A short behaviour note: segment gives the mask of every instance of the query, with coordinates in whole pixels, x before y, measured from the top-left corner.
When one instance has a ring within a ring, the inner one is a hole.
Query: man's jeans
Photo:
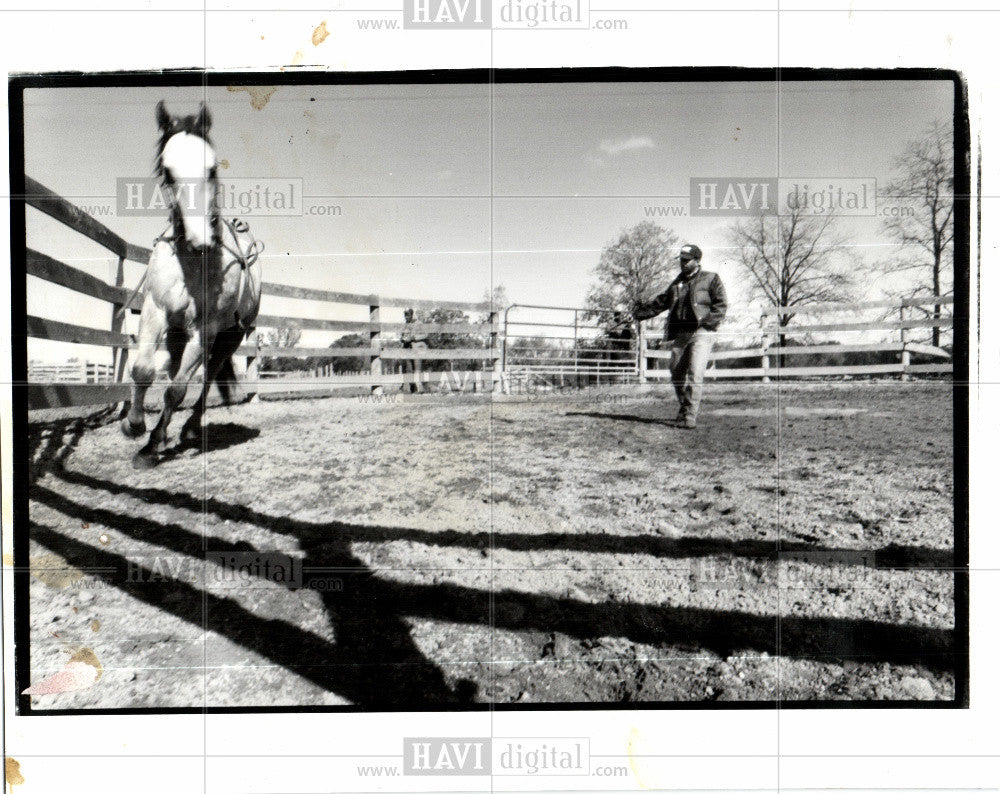
[[[699,328],[696,332],[679,334],[672,342],[673,350],[671,371],[673,384],[680,404],[680,411],[683,416],[696,419],[702,397],[704,376],[713,345],[713,333]]]

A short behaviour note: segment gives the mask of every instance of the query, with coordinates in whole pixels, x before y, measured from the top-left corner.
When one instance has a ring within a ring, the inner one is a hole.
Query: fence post
[[[260,371],[259,373],[262,333],[254,333],[255,355],[246,357],[246,365],[243,379],[243,383],[248,387],[246,390],[246,398],[248,402],[253,400],[257,394],[257,387],[260,377]]]
[[[762,312],[761,321],[761,332],[762,336],[761,347],[761,367],[763,371],[762,383],[770,383],[769,371],[770,367],[770,360],[768,352],[770,345],[770,338],[767,329],[767,314]]]
[[[908,339],[908,329],[904,327],[900,327],[901,353],[901,363],[902,367],[901,378],[902,381],[908,381],[910,377],[907,371],[910,365],[910,353],[907,347]],[[899,311],[900,323],[906,323],[905,312],[905,302],[901,302]]]
[[[574,373],[575,389],[580,387],[579,365],[578,328],[578,310],[574,309],[573,336]]]
[[[509,313],[514,304],[504,309],[504,323],[501,341],[502,356],[500,368],[501,374],[501,394],[509,394],[510,390],[510,377],[508,369],[508,359]]]
[[[123,382],[125,378],[126,367],[128,355],[128,348],[116,348],[112,349],[113,355],[112,366],[113,378],[115,382]],[[124,326],[125,315],[129,312],[124,305],[115,303],[111,305],[112,310],[111,327],[111,333],[121,333]],[[115,280],[115,286],[120,288],[124,286],[124,256],[119,256],[116,269]],[[127,404],[127,403],[123,403],[123,410]]]
[[[648,361],[646,353],[647,349],[646,332],[642,321],[637,321],[638,330],[637,337],[638,353],[637,368],[638,383],[642,385],[647,383],[647,373]]]
[[[503,375],[503,361],[499,353],[498,347],[500,342],[499,329],[499,314],[495,311],[491,311],[488,316],[488,321],[491,327],[489,338],[491,380],[488,393],[492,393],[498,382],[502,383]],[[487,389],[484,382],[484,390]]]
[[[370,340],[369,373],[373,380],[380,377],[382,373],[380,309],[378,304],[370,305],[370,324],[369,328]],[[384,388],[382,384],[375,381],[371,387],[371,394],[383,394]]]

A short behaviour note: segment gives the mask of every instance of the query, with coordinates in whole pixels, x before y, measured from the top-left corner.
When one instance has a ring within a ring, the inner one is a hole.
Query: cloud
[[[624,152],[645,149],[657,148],[655,142],[648,136],[632,136],[627,138],[605,139],[600,142],[599,147],[605,154],[612,157],[616,156]]]

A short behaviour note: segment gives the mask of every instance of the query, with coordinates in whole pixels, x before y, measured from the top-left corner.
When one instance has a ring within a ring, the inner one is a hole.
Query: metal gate
[[[548,383],[554,386],[626,383],[638,383],[640,378],[639,355],[639,328],[620,312],[534,304],[512,304],[503,314],[503,370],[506,383]]]

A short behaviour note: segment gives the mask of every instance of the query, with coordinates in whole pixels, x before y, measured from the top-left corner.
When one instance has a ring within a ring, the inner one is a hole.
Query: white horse
[[[197,116],[171,117],[161,100],[155,111],[161,135],[158,143],[156,169],[165,198],[169,202],[171,227],[155,241],[144,282],[146,291],[141,315],[137,355],[130,372],[133,380],[130,408],[121,425],[124,434],[132,439],[145,433],[144,396],[157,374],[156,353],[165,348],[168,355],[167,371],[171,381],[165,392],[163,410],[145,446],[132,458],[135,468],[155,467],[167,440],[167,429],[172,415],[184,399],[189,382],[199,366],[204,365],[204,386],[192,413],[181,429],[181,443],[198,443],[201,438],[201,421],[209,385],[215,380],[228,402],[230,384],[235,378],[231,357],[252,329],[260,307],[261,270],[258,260],[263,244],[249,237],[249,226],[240,220],[221,220],[215,198],[217,189],[216,158],[208,136],[211,120],[203,103]]]

